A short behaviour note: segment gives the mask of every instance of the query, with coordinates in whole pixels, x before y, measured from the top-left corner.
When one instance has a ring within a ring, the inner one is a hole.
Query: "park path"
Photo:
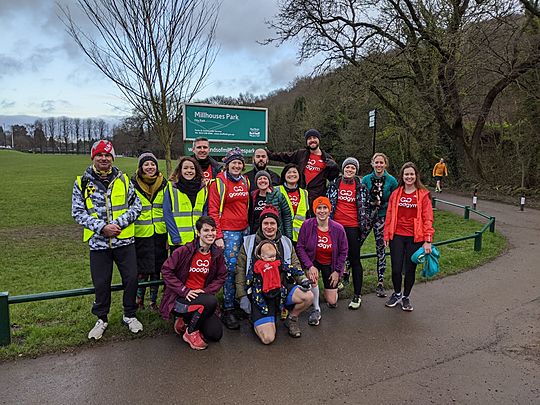
[[[0,403],[12,404],[33,403],[71,404],[76,403],[216,403],[334,403],[338,404],[383,403],[447,403],[538,404],[540,400],[540,268],[540,212],[532,210],[521,212],[516,207],[480,200],[478,208],[495,216],[497,227],[509,240],[510,250],[495,260],[472,271],[427,283],[418,283],[413,290],[414,313],[383,307],[384,300],[371,295],[365,296],[360,311],[348,311],[343,300],[335,311],[324,308],[320,327],[309,327],[302,319],[303,335],[301,339],[290,339],[282,328],[276,342],[268,348],[258,343],[245,323],[240,331],[226,331],[223,341],[202,352],[192,351],[174,335],[101,345],[68,354],[59,354],[4,363],[0,367]],[[437,197],[467,205],[470,199],[443,193]]]

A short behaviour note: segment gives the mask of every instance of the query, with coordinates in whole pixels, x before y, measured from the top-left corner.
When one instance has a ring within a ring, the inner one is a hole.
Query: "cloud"
[[[55,112],[58,108],[63,107],[68,107],[72,104],[66,100],[60,100],[62,99],[57,100],[47,99],[48,100],[43,100],[40,104],[41,112],[47,114],[49,114]]]
[[[15,73],[19,71],[23,68],[23,63],[19,60],[10,56],[4,54],[0,54],[0,80],[3,76]]]
[[[4,100],[0,100],[0,108],[3,109],[8,109],[13,107],[17,104],[15,103],[17,102],[8,100],[2,99]]]

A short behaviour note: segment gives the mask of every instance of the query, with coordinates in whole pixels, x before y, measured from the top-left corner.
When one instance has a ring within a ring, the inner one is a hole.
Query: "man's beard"
[[[308,143],[308,147],[310,150],[314,150],[318,149],[319,145],[317,143],[316,146],[311,146],[314,144],[310,143],[309,145]]]
[[[265,170],[267,166],[265,162],[260,161],[255,164],[256,168],[260,171],[261,170]]]

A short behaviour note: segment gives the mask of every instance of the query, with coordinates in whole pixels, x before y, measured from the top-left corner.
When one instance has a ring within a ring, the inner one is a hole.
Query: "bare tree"
[[[141,116],[149,122],[165,152],[167,171],[171,172],[171,145],[175,131],[179,129],[183,102],[189,102],[201,89],[216,55],[215,35],[219,6],[216,2],[207,0],[77,0],[77,4],[100,34],[98,39],[83,31],[79,23],[73,19],[68,7],[59,6],[62,20],[66,26],[68,32],[96,67],[117,85],[125,98]]]
[[[420,2],[412,0],[285,0],[280,3],[280,11],[269,24],[276,32],[276,37],[263,42],[281,44],[292,39],[300,41],[298,60],[316,59],[319,63],[317,71],[346,66],[354,67],[361,82],[377,97],[380,103],[404,129],[419,138],[434,124],[441,135],[466,158],[468,168],[474,177],[483,177],[480,155],[481,149],[481,135],[494,102],[498,95],[525,73],[540,66],[540,41],[538,37],[538,26],[532,23],[533,16],[523,16],[518,1],[496,0],[477,1],[465,0],[429,0]]]

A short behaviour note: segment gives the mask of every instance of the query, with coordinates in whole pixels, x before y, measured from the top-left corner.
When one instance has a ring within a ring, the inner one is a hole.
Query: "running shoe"
[[[403,297],[401,301],[402,310],[405,311],[409,312],[413,311],[413,306],[411,305],[409,297]]]
[[[88,339],[91,339],[98,340],[102,337],[104,332],[107,328],[109,324],[101,319],[98,319],[95,325],[88,334]]]
[[[186,329],[186,326],[184,321],[182,317],[180,316],[175,320],[174,325],[174,330],[178,335],[182,336]]]
[[[401,302],[402,298],[402,297],[401,293],[396,293],[394,292],[391,296],[389,300],[385,303],[385,306],[390,307],[394,307]]]
[[[387,294],[385,292],[384,288],[383,283],[378,283],[377,287],[376,288],[376,293],[377,297],[379,297],[383,298],[387,297]]]
[[[123,316],[123,321],[122,321],[129,329],[132,333],[137,333],[143,330],[143,326],[139,320],[135,317],[129,317]]]
[[[287,327],[289,334],[292,337],[297,338],[301,337],[301,331],[298,325],[298,317],[288,316],[285,322],[285,326]]]
[[[207,349],[208,345],[203,339],[201,334],[199,330],[194,331],[190,333],[186,330],[184,334],[183,335],[183,340],[190,345],[191,348],[195,350],[202,350]]]
[[[359,309],[361,305],[361,298],[359,295],[355,295],[351,301],[348,306],[349,309],[354,310]]]
[[[321,318],[321,314],[320,310],[313,310],[310,314],[308,318],[308,324],[312,326],[316,326],[319,325]]]

